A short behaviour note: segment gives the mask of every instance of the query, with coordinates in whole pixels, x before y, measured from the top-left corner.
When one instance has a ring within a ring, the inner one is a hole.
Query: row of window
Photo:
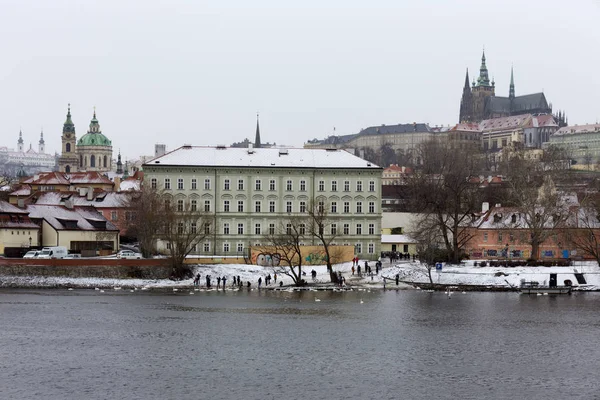
[[[223,190],[227,191],[231,190],[232,184],[231,179],[223,179]],[[185,190],[185,180],[182,178],[178,178],[176,183],[177,185],[177,190]],[[285,191],[293,191],[294,185],[292,179],[287,179],[285,187]],[[276,179],[270,179],[268,185],[268,191],[276,191]],[[256,179],[254,187],[255,191],[262,191],[262,179]],[[168,190],[172,189],[171,182],[171,178],[164,178],[164,189]],[[245,182],[242,178],[237,181],[237,190],[241,191],[245,189]],[[318,181],[317,191],[324,192],[326,184],[324,180]],[[334,192],[338,191],[338,182],[334,180],[330,182],[330,190]],[[204,181],[204,190],[211,190],[211,179],[207,177]],[[191,190],[198,190],[198,183],[196,178],[191,178]],[[343,182],[343,192],[350,192],[350,181],[347,180]],[[299,185],[299,191],[304,192],[307,184],[306,180],[300,180]],[[356,181],[356,192],[363,192],[363,181]],[[371,180],[368,184],[368,192],[375,192],[375,181]],[[151,186],[154,190],[158,188],[158,182],[157,178],[151,178]]]
[[[338,223],[333,223],[329,225],[329,234],[333,236],[339,234],[350,235],[350,224],[348,223],[341,224],[340,229],[338,229]],[[262,224],[257,222],[254,226],[254,235],[260,235],[264,234]],[[231,234],[231,230],[230,223],[225,222],[223,225],[222,234],[227,235]],[[275,223],[269,223],[267,231],[269,235],[276,235],[276,227]],[[237,223],[237,234],[241,235],[245,234],[245,223]],[[307,226],[301,223],[298,227],[298,233],[301,235],[307,235]],[[357,223],[354,231],[356,235],[363,235],[363,224]],[[375,223],[369,223],[367,227],[367,231],[369,235],[375,234]],[[286,234],[288,235],[292,234],[293,225],[289,223],[286,226]],[[210,229],[208,225],[206,229]]]
[[[296,212],[303,213],[307,213],[307,201],[299,201],[298,207],[295,211],[293,201],[286,201],[285,208],[285,213],[291,213]],[[350,214],[350,201],[345,201],[341,203],[341,212],[344,214]],[[366,205],[366,212],[372,214],[376,212],[375,201],[369,201]],[[337,200],[330,203],[329,212],[336,215],[339,212]],[[232,205],[230,200],[223,200],[223,212],[232,212]],[[362,200],[355,202],[355,213],[360,214],[364,213]],[[268,213],[277,213],[276,205],[276,201],[270,200],[268,204]],[[254,212],[257,213],[263,212],[261,199],[254,202]],[[237,212],[245,212],[245,200],[237,200]],[[185,202],[182,198],[177,201],[177,211],[183,212],[185,208]],[[191,211],[198,211],[198,202],[195,198],[190,201],[190,207]],[[211,212],[211,200],[204,200],[204,212]],[[325,205],[324,202],[319,202],[318,207],[318,211],[323,213]],[[170,200],[165,201],[167,208],[170,207]]]
[[[211,243],[207,241],[202,244],[203,252],[211,252]],[[223,245],[223,252],[228,254],[231,250],[231,246],[230,243],[226,242]],[[369,243],[367,247],[368,249],[368,254],[374,254],[375,248],[374,243]],[[238,253],[242,253],[244,250],[244,243],[237,243],[236,249]],[[355,248],[357,253],[362,253],[362,243],[355,243]],[[193,253],[198,252],[198,245],[194,245],[192,251]],[[169,241],[166,245],[167,249],[170,249],[170,244]],[[260,246],[258,243],[255,245]]]

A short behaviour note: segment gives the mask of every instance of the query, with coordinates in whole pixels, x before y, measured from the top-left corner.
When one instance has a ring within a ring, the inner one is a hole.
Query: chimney
[[[112,189],[116,192],[120,192],[121,177],[115,176],[114,181],[114,189]]]
[[[68,199],[64,201],[64,204],[67,209],[73,209],[73,201],[70,199]]]
[[[79,196],[81,197],[85,196],[86,192],[86,188],[79,187],[78,190]]]
[[[482,205],[482,213],[487,213],[485,212],[489,211],[489,202],[483,202]]]
[[[24,199],[19,199],[18,198],[17,203],[18,208],[25,208],[25,206]]]
[[[90,186],[87,190],[87,200],[89,201],[93,200],[94,197],[93,192],[93,188],[91,187]]]

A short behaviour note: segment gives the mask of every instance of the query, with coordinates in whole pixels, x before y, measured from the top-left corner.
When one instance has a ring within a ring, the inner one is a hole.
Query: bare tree
[[[333,245],[335,240],[339,234],[338,228],[335,224],[335,220],[329,216],[330,206],[324,197],[318,197],[316,201],[312,201],[307,209],[308,215],[310,235],[319,241],[322,246],[325,253],[325,258],[327,265],[327,269],[330,273],[331,278],[333,282],[337,282],[337,275],[333,273],[332,265],[337,262],[338,254],[333,251]]]
[[[274,232],[265,235],[265,239],[266,247],[260,248],[265,252],[274,252],[279,255],[280,265],[271,267],[275,273],[282,274],[290,277],[296,286],[300,286],[303,284],[302,271],[302,243],[306,235],[306,225],[305,221],[299,217],[292,217],[287,220],[281,221]]]
[[[130,210],[130,218],[126,219],[126,225],[127,236],[133,237],[137,239],[140,245],[140,251],[145,258],[149,258],[156,253],[156,245],[159,235],[159,231],[162,226],[162,209],[164,205],[164,201],[161,197],[161,192],[146,186],[143,186],[140,192],[132,194],[126,207]]]
[[[600,266],[600,201],[597,192],[583,200],[576,214],[576,219],[577,226],[573,229],[569,229],[565,231],[565,240],[588,257],[593,257]]]
[[[420,227],[423,235],[428,234],[430,230],[438,233],[446,249],[448,261],[458,263],[463,256],[463,247],[469,240],[469,224],[475,212],[480,209],[481,201],[481,193],[475,183],[471,182],[472,176],[478,176],[483,159],[476,144],[467,144],[463,153],[451,149],[444,140],[431,140],[420,144],[418,148],[419,157],[423,162],[423,166],[409,178],[407,188],[414,205],[413,209],[420,214],[415,225]]]
[[[173,276],[177,278],[182,278],[191,276],[191,271],[184,264],[185,258],[201,244],[206,238],[210,236],[212,229],[212,215],[193,207],[191,202],[180,200],[173,202],[168,198],[162,195],[163,200],[162,215],[158,218],[161,220],[160,239],[165,243],[170,257]]]
[[[424,269],[428,276],[431,288],[433,287],[432,270],[438,262],[446,261],[446,254],[440,247],[440,242],[443,242],[443,237],[440,232],[438,226],[434,223],[432,223],[431,229],[420,229],[416,232],[411,233],[413,237],[417,242],[417,255],[419,259],[419,265]],[[431,215],[428,217],[434,219]]]

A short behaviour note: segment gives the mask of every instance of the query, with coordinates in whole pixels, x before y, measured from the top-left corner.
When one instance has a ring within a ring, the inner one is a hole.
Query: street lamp
[[[31,236],[29,236],[29,248],[31,248],[32,240]]]

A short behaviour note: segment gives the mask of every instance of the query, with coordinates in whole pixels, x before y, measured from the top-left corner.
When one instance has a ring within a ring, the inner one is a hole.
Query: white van
[[[54,247],[44,247],[41,252],[37,257],[39,259],[63,259],[68,254],[67,250],[65,246],[56,246]]]

